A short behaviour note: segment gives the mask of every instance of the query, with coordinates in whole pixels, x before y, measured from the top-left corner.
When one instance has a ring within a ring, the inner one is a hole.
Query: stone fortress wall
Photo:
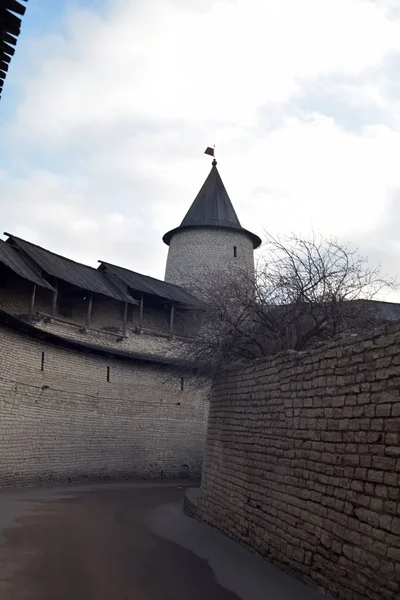
[[[81,352],[32,337],[0,325],[0,486],[100,479],[190,477],[194,478],[200,476],[208,408],[207,395],[184,370],[170,366],[118,358],[110,353]]]
[[[208,410],[208,388],[194,378],[182,359],[182,341],[192,334],[196,325],[196,311],[177,302],[171,314],[171,302],[157,295],[143,294],[140,304],[129,304],[117,299],[75,287],[73,296],[66,294],[60,286],[55,305],[53,291],[37,285],[34,294],[32,282],[3,267],[0,279],[0,311],[10,316],[17,320],[19,331],[27,329],[31,336],[0,325],[0,486],[89,479],[156,478],[188,476],[196,479],[200,476]]]
[[[189,290],[198,292],[202,282],[210,278],[210,273],[215,277],[222,276],[222,281],[238,272],[241,273],[254,274],[254,258],[253,243],[250,237],[241,231],[227,230],[218,230],[199,227],[195,229],[185,229],[175,232],[170,242],[165,275],[165,281],[181,286]]]
[[[123,304],[114,299],[98,295],[94,297],[90,329],[86,327],[87,302],[80,300],[69,301],[68,306],[69,310],[68,314],[63,314],[58,304],[56,317],[51,315],[52,305],[52,295],[49,290],[37,288],[32,324],[36,327],[66,338],[128,352],[141,352],[161,356],[179,356],[181,347],[179,339],[192,335],[195,325],[193,312],[175,309],[173,336],[169,330],[169,310],[157,310],[144,304],[143,315],[143,326],[140,327],[139,306],[129,306],[127,332],[126,336],[122,336],[122,326]],[[0,309],[12,315],[26,320],[33,286],[27,281],[16,277],[10,279],[5,286],[0,286]]]
[[[188,210],[196,222],[187,230],[176,228],[170,241],[165,282],[104,262],[97,269],[78,263],[10,234],[6,243],[0,240],[0,337],[3,349],[0,361],[0,485],[80,478],[134,476],[145,477],[176,476],[184,470],[199,476],[208,411],[208,388],[195,383],[188,366],[184,366],[183,341],[194,337],[201,323],[204,306],[198,295],[189,293],[191,286],[209,276],[217,277],[246,272],[251,277],[254,273],[253,248],[260,238],[242,229],[213,161],[213,167],[202,189],[202,207]],[[19,324],[12,330],[2,316],[1,311],[16,318]],[[212,223],[204,228],[197,220],[201,212],[201,223]],[[182,284],[180,289],[168,283]]]
[[[400,327],[393,325],[363,337],[302,353],[291,352],[259,361],[241,370],[221,375],[213,385],[198,514],[206,521],[265,556],[294,571],[338,598],[348,600],[394,600],[400,598]]]

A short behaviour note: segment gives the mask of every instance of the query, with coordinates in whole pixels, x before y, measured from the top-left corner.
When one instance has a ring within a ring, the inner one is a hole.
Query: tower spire
[[[168,246],[173,236],[178,232],[185,229],[212,228],[224,229],[238,231],[242,232],[251,238],[254,248],[257,248],[261,243],[261,239],[256,235],[244,229],[241,225],[218,170],[213,148],[208,147],[205,153],[213,156],[212,167],[210,172],[204,183],[180,225],[176,228],[166,233],[162,239]]]
[[[169,247],[165,275],[165,281],[178,285],[201,295],[201,290],[212,281],[230,279],[234,280],[243,274],[250,278],[254,278],[254,249],[260,246],[261,240],[258,236],[242,227],[217,168],[217,162],[215,158],[215,149],[208,147],[204,153],[213,157],[211,169],[204,183],[180,225],[164,234],[163,240]]]

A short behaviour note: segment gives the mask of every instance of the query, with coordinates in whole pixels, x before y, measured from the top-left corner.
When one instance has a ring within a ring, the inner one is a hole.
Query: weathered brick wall
[[[368,337],[303,353],[288,353],[258,362],[239,372],[229,372],[215,381],[211,403],[199,509],[202,518],[280,564],[285,565],[328,591],[335,597],[348,600],[395,600],[400,596],[400,328],[393,326]]]
[[[68,317],[57,311],[56,318],[52,319],[47,318],[51,314],[52,296],[50,291],[37,287],[33,325],[41,329],[67,338],[125,351],[140,352],[162,356],[180,354],[178,340],[170,338],[168,309],[156,309],[145,304],[144,311],[143,332],[138,334],[139,320],[139,307],[131,306],[127,326],[127,337],[122,339],[122,325],[123,303],[108,297],[98,295],[94,295],[90,330],[85,329],[87,305],[84,301],[69,302],[72,308],[72,316]],[[0,285],[0,308],[17,317],[27,318],[32,291],[32,284],[20,278],[11,276],[6,287]],[[174,320],[174,335],[178,337],[193,334],[195,324],[191,312],[176,308]]]
[[[105,331],[92,329],[87,330],[82,326],[65,323],[55,320],[42,319],[35,320],[33,324],[38,328],[60,336],[69,339],[105,347],[106,348],[120,350],[128,352],[140,352],[157,356],[171,356],[176,354],[176,342],[165,336],[155,333],[136,333],[132,330],[128,329],[126,338],[121,337],[122,334],[118,335]]]
[[[8,312],[13,315],[23,316],[27,316],[32,294],[33,284],[11,273],[10,273],[5,281],[0,280],[0,308]],[[51,291],[43,288],[37,287],[36,294],[35,311],[39,310],[45,312],[50,313],[51,307],[52,295]]]
[[[252,239],[247,235],[239,231],[235,231],[206,228],[196,228],[179,231],[173,235],[169,247],[165,275],[165,281],[173,283],[200,295],[202,283],[220,276],[225,283],[229,277],[234,277],[243,272],[250,276],[254,276],[254,255]],[[236,256],[234,256],[234,247],[236,247]]]
[[[161,367],[77,352],[36,340],[0,326],[0,486],[101,478],[143,477],[147,478],[179,476],[181,472],[189,470],[193,477],[200,475],[208,407],[206,390],[200,389],[184,373],[168,367]],[[107,383],[107,366],[111,380]],[[44,355],[44,363],[42,372],[42,351]],[[182,376],[184,390],[180,390]]]

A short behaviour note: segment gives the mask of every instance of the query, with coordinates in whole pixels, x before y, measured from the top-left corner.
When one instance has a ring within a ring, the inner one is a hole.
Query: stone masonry
[[[260,245],[261,239],[241,226],[213,160],[211,171],[181,225],[165,234],[162,240],[170,246],[165,281],[182,284],[182,288],[103,262],[98,270],[70,260],[11,234],[6,242],[0,241],[0,336],[2,347],[0,358],[0,485],[86,478],[178,476],[182,474],[200,475],[208,411],[208,388],[193,377],[193,371],[185,361],[185,342],[195,337],[202,322],[204,303],[187,291],[199,284],[245,273],[249,278],[254,276],[253,250]]]
[[[204,390],[198,388],[185,372],[172,367],[119,359],[111,355],[102,356],[59,347],[1,326],[0,381],[0,486],[90,479],[153,478],[189,476],[198,478],[201,468],[208,404]]]
[[[130,352],[141,352],[158,356],[177,356],[180,352],[179,342],[180,336],[187,335],[191,330],[193,317],[187,312],[175,310],[174,337],[169,335],[169,315],[167,311],[155,310],[145,304],[143,328],[139,333],[138,307],[132,307],[132,312],[127,324],[127,336],[122,338],[122,303],[110,298],[98,295],[93,302],[93,311],[91,329],[86,329],[85,324],[87,307],[82,301],[83,307],[79,310],[80,306],[76,301],[70,302],[71,316],[67,317],[59,314],[55,317],[50,317],[51,311],[51,291],[37,288],[33,326],[65,338]],[[9,287],[0,287],[0,308],[12,315],[21,318],[26,318],[31,294],[31,284],[23,279],[13,278],[9,283]]]
[[[200,228],[179,231],[172,237],[169,248],[165,276],[165,281],[179,285],[198,294],[201,290],[201,286],[204,281],[217,281],[218,274],[225,281],[230,277],[243,272],[249,275],[254,274],[254,260],[253,243],[247,234],[240,231],[211,229]]]
[[[364,337],[302,353],[287,353],[259,361],[242,370],[223,374],[214,383],[210,410],[199,511],[199,516],[226,533],[327,591],[334,597],[346,600],[396,600],[400,594],[400,326],[391,326]]]

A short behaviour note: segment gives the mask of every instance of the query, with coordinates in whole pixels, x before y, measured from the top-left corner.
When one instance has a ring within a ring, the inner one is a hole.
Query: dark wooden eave
[[[191,309],[204,310],[206,304],[181,287],[102,261],[98,269],[86,265],[57,254],[12,234],[5,232],[8,237],[6,242],[0,241],[0,262],[22,277],[38,285],[54,291],[53,284],[55,280],[60,281],[86,292],[103,295],[130,304],[140,304],[128,291],[145,293],[150,297],[158,298],[165,303],[166,301],[184,309]]]
[[[14,248],[2,240],[0,240],[0,263],[22,278],[36,285],[54,292],[54,288],[42,275],[39,269],[33,264],[28,263],[17,249]]]
[[[101,263],[98,270],[109,274],[113,274],[133,291],[137,291],[175,303],[179,306],[187,308],[196,308],[200,310],[204,310],[206,304],[179,286],[145,275],[102,261],[98,261]]]
[[[12,57],[15,53],[15,48],[21,29],[21,18],[25,13],[27,0],[0,0],[0,99],[4,83]]]
[[[11,234],[5,233],[10,238],[4,243],[19,250],[19,256],[30,264],[34,264],[41,272],[44,277],[48,277],[55,278],[75,287],[85,291],[105,296],[131,304],[137,304],[137,301],[124,291],[115,285],[111,279],[104,273],[94,268],[72,260],[54,253]]]

